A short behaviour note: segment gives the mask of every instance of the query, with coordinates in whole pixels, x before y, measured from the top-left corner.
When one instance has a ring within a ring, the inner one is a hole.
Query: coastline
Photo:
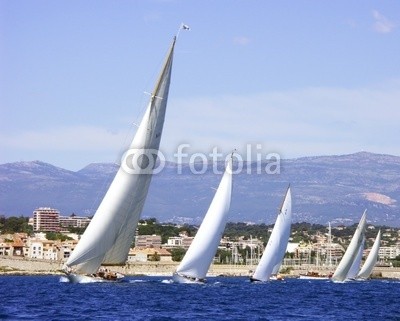
[[[5,275],[63,275],[62,267],[64,262],[60,261],[55,261],[36,259],[31,259],[16,257],[0,256],[0,276]],[[127,276],[138,276],[142,275],[151,276],[171,276],[180,262],[160,262],[137,262],[123,266],[112,266],[108,267],[113,271],[121,273]],[[255,267],[244,265],[221,265],[212,264],[207,275],[210,277],[215,276],[249,276]],[[382,267],[375,267],[374,274],[377,278],[392,279],[400,279],[400,268]],[[309,268],[317,272],[319,268],[305,267],[302,269],[290,269],[290,273],[284,274],[284,277],[298,277],[300,273],[305,273]]]
[[[39,259],[30,259],[19,257],[0,256],[0,275],[55,275],[63,275],[62,267],[64,262],[62,261],[54,261]],[[171,276],[178,266],[179,262],[160,262],[138,262],[127,264],[123,266],[109,266],[108,268],[113,271],[121,273],[127,276],[143,275],[152,276]],[[233,265],[211,265],[208,275],[213,276],[223,275],[230,276],[248,276],[250,272],[249,266]]]

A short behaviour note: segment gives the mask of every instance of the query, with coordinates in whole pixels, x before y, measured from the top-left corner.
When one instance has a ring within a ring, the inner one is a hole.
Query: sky
[[[347,154],[362,151],[400,156],[400,1],[345,0],[331,1],[300,0],[292,1],[218,0],[78,1],[36,1],[0,0],[0,163],[40,160],[75,172],[93,162],[117,162],[132,137],[143,114],[155,81],[172,39],[182,22],[190,26],[190,30],[180,32],[176,47],[166,120],[160,149],[168,160],[176,161],[175,154],[180,144],[188,144],[186,162],[195,153],[210,154],[214,147],[223,154],[235,149],[250,161],[248,146],[263,158],[274,152],[285,158]]]

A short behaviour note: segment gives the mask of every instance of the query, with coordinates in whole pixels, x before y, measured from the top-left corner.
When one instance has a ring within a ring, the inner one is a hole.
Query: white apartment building
[[[381,246],[379,250],[379,258],[382,259],[393,259],[400,255],[400,248],[397,244],[397,246]]]
[[[168,249],[181,247],[185,249],[188,249],[192,242],[194,238],[195,237],[190,237],[185,233],[183,233],[179,235],[181,236],[176,237],[172,237],[168,238],[167,243],[163,245],[163,247]]]
[[[59,221],[60,214],[58,210],[47,207],[40,207],[33,212],[33,230],[35,231],[52,232],[56,232],[60,231],[60,219]]]

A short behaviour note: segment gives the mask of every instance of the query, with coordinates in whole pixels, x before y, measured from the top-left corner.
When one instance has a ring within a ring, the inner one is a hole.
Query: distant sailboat
[[[134,236],[136,227],[144,205],[152,176],[152,172],[155,165],[163,127],[171,78],[172,64],[176,38],[174,36],[160,75],[153,91],[148,106],[129,149],[132,154],[127,153],[113,181],[104,197],[93,218],[65,265],[64,269],[69,280],[76,283],[85,282],[101,282],[109,280],[116,280],[124,276],[115,273],[111,273],[104,269],[98,269],[103,265],[121,265],[125,264]]]
[[[336,281],[340,282],[346,280],[349,272],[358,254],[364,238],[366,223],[366,211],[364,211],[357,228],[347,249],[343,257],[335,271],[332,277],[332,281]]]
[[[183,259],[177,268],[173,275],[173,281],[180,283],[204,283],[207,272],[215,255],[224,231],[231,202],[232,186],[232,156],[228,162],[223,176],[209,208],[190,246]]]
[[[357,276],[358,279],[367,279],[371,276],[372,272],[373,269],[378,259],[380,245],[381,237],[381,232],[379,229],[379,231],[369,254],[363,266],[359,272]]]
[[[271,276],[278,272],[286,251],[289,238],[292,218],[292,210],[291,191],[289,186],[287,190],[279,212],[272,232],[267,244],[266,248],[254,273],[250,278],[251,282],[260,281],[262,282],[270,280]]]

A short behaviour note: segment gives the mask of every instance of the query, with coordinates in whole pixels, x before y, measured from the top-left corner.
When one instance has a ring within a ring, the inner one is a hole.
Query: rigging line
[[[108,173],[102,180],[101,186],[97,191],[94,199],[92,202],[92,204],[89,209],[89,214],[93,217],[97,211],[98,208],[107,191],[109,186],[111,185],[113,178],[116,174],[116,171],[113,170]],[[100,201],[101,194],[103,197]],[[108,165],[110,163],[103,163]],[[98,205],[95,207],[96,203]]]
[[[135,109],[136,116],[130,118],[135,120],[130,122],[125,130],[125,136],[121,144],[117,154],[115,164],[121,166],[121,159],[124,154],[127,150],[130,145],[145,114],[148,106],[150,102],[146,99],[143,98],[148,96],[143,94],[143,92],[141,96],[141,101],[138,105],[140,106],[138,110]],[[148,93],[144,91],[146,95]]]
[[[122,156],[126,151],[130,144],[139,125],[133,122],[127,126],[129,127],[124,130],[125,136],[115,157],[117,157],[112,164],[117,166],[116,170],[110,171],[103,179],[101,184],[101,188],[98,190],[90,208],[89,209],[90,215],[94,215],[96,211],[102,200],[107,192],[107,190],[111,184],[117,173],[121,164],[121,160]],[[140,123],[141,119],[138,118],[140,117],[136,117]],[[97,203],[97,208],[94,207]],[[136,131],[134,130],[136,126]],[[141,113],[145,114],[142,111]]]
[[[158,96],[153,93],[154,88],[152,91],[148,91],[144,90],[141,92],[145,94],[146,95],[141,95],[142,99],[141,100],[140,107],[135,118],[134,119],[141,121],[147,109],[148,105],[152,103],[154,99],[155,98],[159,99],[163,99],[163,97]],[[147,85],[144,86],[147,87],[151,86],[150,83],[154,84],[154,77],[157,81],[158,74],[160,69],[163,70],[162,67],[165,60],[165,54],[164,57],[160,58],[159,64],[156,66],[153,72],[151,77],[147,80]],[[123,150],[127,144],[127,138],[125,138],[124,142],[119,152],[120,157],[122,155],[124,151]],[[150,96],[150,100],[144,100],[144,97],[148,97],[146,96]],[[134,126],[139,127],[136,122],[132,122]],[[135,135],[129,135],[132,137]],[[127,135],[128,137],[129,133],[129,131]],[[168,53],[169,49],[167,49]],[[132,129],[132,127],[129,128]]]
[[[122,155],[126,152],[126,150],[134,136],[135,131],[134,130],[134,126],[137,127],[139,126],[135,123],[128,125],[128,128],[124,130],[125,136],[121,143],[118,151],[115,156],[116,158],[112,164],[117,167],[115,171],[114,167],[108,174],[104,175],[104,177],[99,185],[100,187],[97,191],[92,203],[89,209],[89,215],[94,216],[100,204],[117,173],[121,164],[121,159]],[[111,164],[107,162],[106,165]],[[137,120],[140,117],[136,117]]]
[[[152,101],[154,97],[163,99],[161,97],[155,96],[150,91],[142,90],[141,98],[140,99],[140,103],[138,104],[139,108],[135,108],[134,112],[135,116],[131,118],[136,120],[130,124],[128,131],[125,138],[119,151],[118,155],[119,159],[125,151],[128,144],[130,144],[130,140],[128,140],[128,136],[133,139],[135,132],[133,132],[134,127],[138,128],[141,121],[146,111],[148,106]],[[150,86],[154,83],[154,79],[157,79],[159,70],[160,70],[162,65],[163,65],[164,59],[162,56],[158,64],[154,69],[151,76],[146,80],[145,88]],[[152,97],[150,101],[146,98],[149,96]],[[118,165],[120,161],[118,158]]]

